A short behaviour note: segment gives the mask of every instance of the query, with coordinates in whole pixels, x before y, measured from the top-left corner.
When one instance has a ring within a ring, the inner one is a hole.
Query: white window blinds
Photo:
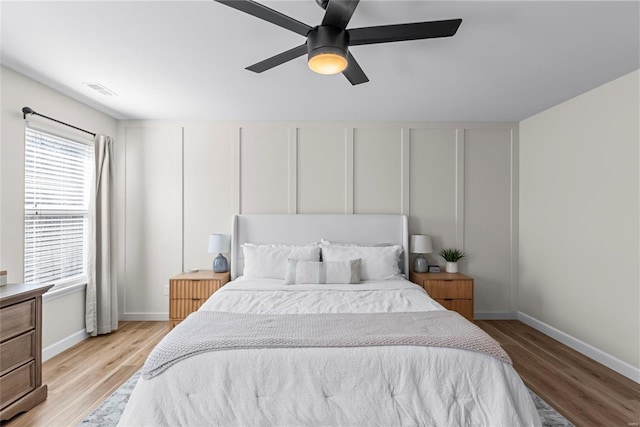
[[[26,127],[25,134],[25,234],[24,282],[45,283],[60,285],[86,281],[88,237],[88,207],[93,164],[93,145],[65,138]]]

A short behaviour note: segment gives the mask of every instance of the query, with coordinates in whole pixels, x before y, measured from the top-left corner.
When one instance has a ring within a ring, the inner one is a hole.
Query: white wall
[[[636,71],[525,120],[520,125],[520,245],[519,310],[529,317],[531,322],[541,322],[584,343],[587,351],[591,345],[594,358],[600,350],[611,365],[617,365],[620,371],[635,373],[631,376],[639,380],[640,357],[639,198],[639,83],[640,71]]]
[[[190,268],[210,269],[213,255],[207,253],[207,240],[210,233],[230,233],[232,216],[237,213],[389,213],[409,215],[410,232],[434,235],[435,249],[454,246],[467,250],[469,257],[460,267],[476,278],[476,312],[479,317],[513,317],[516,312],[517,220],[513,215],[517,210],[517,126],[512,123],[299,122],[133,122],[121,122],[117,143],[119,212],[119,286],[123,319],[166,319],[168,308],[167,284],[170,277]],[[438,254],[430,254],[430,264],[444,264]]]
[[[8,281],[12,283],[23,281],[24,233],[24,132],[25,124],[21,111],[23,107],[28,106],[40,113],[94,132],[115,135],[117,130],[117,121],[108,116],[21,75],[5,67],[0,67],[1,94],[0,99],[1,112],[0,169],[0,269],[8,271]],[[51,300],[46,297],[43,306],[43,346],[45,350],[68,339],[72,335],[84,329],[84,290]],[[69,134],[73,134],[74,130],[31,115],[28,120],[41,126]],[[83,138],[86,134],[78,133]]]

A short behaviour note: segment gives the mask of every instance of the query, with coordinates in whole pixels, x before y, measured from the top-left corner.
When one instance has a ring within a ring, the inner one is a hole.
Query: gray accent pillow
[[[361,259],[355,259],[342,261],[320,262],[289,259],[287,265],[285,280],[285,285],[300,284],[356,284],[360,283],[361,266]]]

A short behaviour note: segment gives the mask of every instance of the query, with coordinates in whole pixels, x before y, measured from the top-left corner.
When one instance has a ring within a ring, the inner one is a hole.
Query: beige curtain
[[[113,195],[114,188],[113,159],[113,138],[102,135],[95,135],[95,173],[91,195],[89,222],[89,248],[88,279],[86,295],[86,331],[93,336],[109,333],[117,329],[118,325],[117,290],[115,281],[112,275],[112,235],[116,231],[112,229],[114,208]]]

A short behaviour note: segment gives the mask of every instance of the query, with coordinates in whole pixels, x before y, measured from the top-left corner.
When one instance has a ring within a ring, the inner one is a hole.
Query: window
[[[90,186],[93,170],[93,146],[88,143],[72,140],[27,127],[25,133],[25,214],[24,281],[29,282],[62,286],[87,281],[88,213]]]

